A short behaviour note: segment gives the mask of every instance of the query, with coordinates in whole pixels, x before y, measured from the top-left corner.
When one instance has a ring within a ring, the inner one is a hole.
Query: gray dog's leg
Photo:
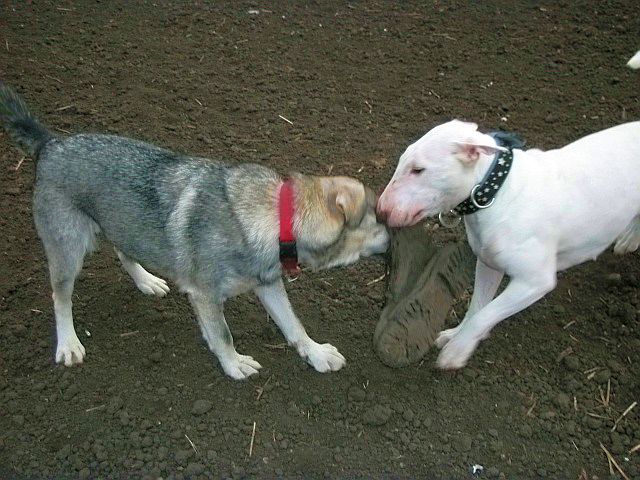
[[[82,363],[85,355],[85,349],[78,338],[74,328],[72,313],[72,295],[75,279],[81,268],[85,254],[93,248],[95,236],[99,229],[91,219],[78,210],[64,197],[54,192],[40,190],[36,187],[34,198],[34,219],[38,233],[43,243],[47,257],[53,294],[57,339],[56,362],[69,366]]]
[[[281,279],[271,284],[258,287],[254,290],[263,305],[280,329],[290,345],[295,347],[300,355],[319,372],[326,372],[339,370],[346,364],[346,360],[335,347],[329,344],[319,344],[310,338],[293,311]]]
[[[164,297],[169,292],[169,288],[166,281],[153,275],[144,269],[141,265],[130,258],[117,249],[114,249],[124,268],[131,277],[139,290],[145,294],[150,295],[156,295],[160,297]]]
[[[218,304],[214,303],[206,293],[196,292],[190,292],[189,297],[195,311],[203,335],[210,349],[217,357],[225,373],[236,380],[246,379],[251,375],[258,373],[261,365],[250,356],[242,355],[235,350],[231,333],[225,320],[222,303]]]

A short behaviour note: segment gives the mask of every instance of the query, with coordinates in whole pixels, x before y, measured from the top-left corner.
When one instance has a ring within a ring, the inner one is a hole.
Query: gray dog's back
[[[229,199],[228,179],[241,171],[255,179],[256,175],[277,180],[275,173],[256,165],[231,167],[210,160],[185,156],[139,141],[116,136],[95,134],[81,134],[66,138],[50,140],[40,151],[37,169],[35,209],[51,209],[50,201],[60,202],[61,193],[69,201],[69,205],[91,218],[118,249],[143,265],[175,280],[204,282],[219,285],[216,280],[230,276],[264,276],[263,259],[257,262]],[[196,271],[197,265],[207,266],[207,271]],[[46,221],[55,221],[56,215],[46,215]],[[214,278],[199,278],[203,273]],[[248,265],[255,265],[256,271],[252,272]]]

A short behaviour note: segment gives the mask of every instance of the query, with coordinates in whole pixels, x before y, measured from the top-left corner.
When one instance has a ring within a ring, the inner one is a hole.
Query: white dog
[[[493,137],[479,132],[476,124],[454,120],[436,127],[406,149],[390,182],[379,199],[378,211],[393,228],[412,225],[427,217],[457,209],[464,217],[468,240],[477,258],[475,284],[469,310],[459,326],[440,333],[436,343],[442,350],[436,363],[443,369],[456,369],[464,366],[481,340],[485,338],[496,324],[534,303],[556,286],[556,272],[595,258],[616,240],[614,251],[619,254],[636,250],[640,243],[640,122],[627,123],[585,137],[560,149],[550,151],[511,149],[500,146]],[[504,274],[511,279],[502,293],[493,299]],[[478,209],[469,199],[472,190]],[[510,171],[505,170],[513,161]]]
[[[628,61],[627,66],[628,66],[633,69],[640,69],[640,51],[639,51]]]

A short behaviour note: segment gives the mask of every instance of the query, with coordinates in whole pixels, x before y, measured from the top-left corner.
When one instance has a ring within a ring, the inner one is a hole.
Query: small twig
[[[254,440],[255,436],[256,424],[255,420],[253,423],[253,426],[251,438],[249,449],[249,457],[251,457],[252,456]]]
[[[45,74],[45,77],[53,80],[61,84],[63,84],[63,82],[59,79]]]
[[[575,323],[577,322],[574,320],[571,321],[567,323],[567,324],[563,326],[563,329],[566,329]]]
[[[537,399],[535,399],[534,398],[533,403],[529,409],[527,410],[526,415],[527,417],[531,416],[532,413],[534,409],[537,404]]]
[[[629,478],[621,468],[618,464],[615,459],[611,454],[604,446],[601,442],[600,446],[605,453],[610,463],[610,471],[611,469],[611,464],[613,464],[620,474],[625,480],[630,480]],[[612,470],[611,473],[615,473]]]
[[[612,432],[615,431],[619,422],[636,407],[638,402],[634,401],[622,414],[614,423],[614,425],[611,430]]]
[[[273,376],[272,374],[267,380],[261,387],[257,387],[257,391],[258,395],[257,396],[256,401],[259,401],[264,392],[264,390],[266,386],[269,382]]]
[[[287,344],[286,343],[282,343],[280,344],[275,344],[277,345],[269,344],[264,344],[264,346],[265,346],[272,349],[282,349],[282,350],[286,349]]]
[[[556,362],[559,363],[567,356],[574,352],[571,346],[569,346],[558,355],[556,359]]]
[[[589,412],[587,412],[587,416],[588,415],[592,417],[605,420],[609,420],[609,417],[604,416]]]
[[[369,109],[369,112],[371,115],[372,111],[372,107],[370,103],[366,100],[363,102],[367,105]]]
[[[64,106],[56,109],[55,111],[63,111],[73,107],[73,105],[66,105],[68,106]]]
[[[605,396],[604,392],[600,386],[598,386],[599,391],[600,401],[605,408],[609,407],[610,401],[610,399],[611,383],[609,378],[607,385],[607,389],[606,396]]]
[[[139,333],[140,332],[136,330],[136,331],[125,332],[120,334],[121,339],[122,338],[131,336],[135,335]]]
[[[5,42],[6,50],[9,51],[9,45],[8,40],[5,40]]]
[[[204,106],[203,105],[198,99],[194,97],[194,99],[200,106]]]
[[[71,132],[67,130],[57,127],[55,127],[55,129],[62,132],[67,134],[71,134]]]
[[[278,115],[278,117],[290,124],[293,125],[293,122],[281,115]]]
[[[455,41],[455,38],[445,33],[432,33],[433,36],[440,36],[445,38],[451,40]]]
[[[85,412],[89,412],[101,409],[105,407],[106,406],[105,404],[94,407],[92,407],[90,408],[85,410]]]
[[[384,274],[377,278],[373,280],[372,280],[365,285],[368,286],[369,286],[379,282],[383,280],[386,276],[386,271]]]
[[[198,451],[194,444],[191,440],[187,435],[188,434],[184,434],[184,435],[195,452],[197,455],[198,453]]]
[[[55,9],[62,11],[73,11],[72,9],[60,7],[58,7]]]
[[[640,442],[639,444],[635,446],[629,450],[629,453],[634,453],[639,450],[640,450]]]

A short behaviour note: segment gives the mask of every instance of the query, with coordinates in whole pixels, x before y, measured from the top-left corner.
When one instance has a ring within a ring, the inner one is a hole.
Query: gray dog
[[[100,232],[114,245],[123,266],[142,293],[164,296],[169,290],[165,281],[149,273],[145,267],[175,282],[190,299],[206,342],[218,359],[225,373],[235,379],[245,379],[262,367],[251,357],[237,353],[223,313],[225,299],[252,289],[289,342],[307,362],[320,372],[339,370],[346,363],[344,358],[333,345],[316,343],[308,335],[291,308],[281,277],[283,183],[292,191],[290,229],[296,243],[283,250],[315,269],[349,264],[364,256],[385,252],[390,239],[385,226],[376,220],[374,194],[359,182],[347,177],[313,177],[294,173],[286,182],[271,169],[252,164],[229,166],[203,158],[188,157],[139,141],[111,135],[81,134],[64,137],[53,135],[30,114],[23,100],[9,88],[0,83],[0,121],[12,138],[37,161],[33,211],[37,231],[46,251],[52,285],[57,335],[56,361],[67,366],[82,363],[86,352],[74,330],[71,301],[74,282],[81,268],[85,254],[93,249],[96,234]]]

